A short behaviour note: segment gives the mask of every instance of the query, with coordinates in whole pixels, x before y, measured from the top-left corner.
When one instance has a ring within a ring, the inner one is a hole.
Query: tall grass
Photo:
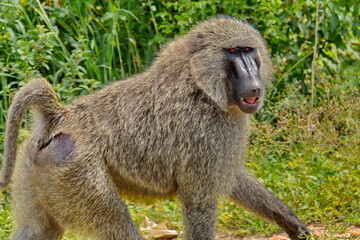
[[[158,42],[151,40],[155,34],[150,24],[145,25],[143,19],[150,10],[147,4],[141,5],[140,1],[114,1],[102,2],[81,0],[77,1],[66,0],[50,2],[35,0],[22,1],[8,0],[0,3],[0,84],[1,88],[0,95],[0,129],[3,134],[6,113],[13,93],[30,77],[44,76],[51,82],[61,101],[67,102],[78,96],[94,91],[102,85],[115,80],[125,78],[143,70],[144,66],[149,64],[152,56],[159,46]]]

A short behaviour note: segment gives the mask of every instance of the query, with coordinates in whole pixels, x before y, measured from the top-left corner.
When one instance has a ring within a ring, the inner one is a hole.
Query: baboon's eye
[[[230,53],[234,53],[239,50],[238,49],[238,48],[232,48],[228,50]]]
[[[243,52],[248,53],[249,53],[254,49],[250,47],[237,47],[235,48],[231,48],[227,50],[231,53]]]

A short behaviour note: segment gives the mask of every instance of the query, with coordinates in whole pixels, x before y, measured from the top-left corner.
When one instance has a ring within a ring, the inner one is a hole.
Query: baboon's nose
[[[253,88],[249,91],[256,92],[254,93],[259,92],[261,91],[261,88],[259,87],[255,87],[257,88]]]

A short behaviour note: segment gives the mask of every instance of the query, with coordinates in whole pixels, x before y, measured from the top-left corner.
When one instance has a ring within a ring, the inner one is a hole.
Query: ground
[[[360,225],[356,226],[352,225],[351,226],[344,224],[336,224],[336,227],[329,224],[315,223],[308,226],[312,233],[313,237],[312,239],[317,240],[344,240],[348,239],[355,240],[360,240]],[[228,234],[222,233],[217,233],[217,240],[276,240],[289,240],[285,232],[274,234],[271,236],[267,236],[263,234],[260,234],[243,237],[233,236]]]
[[[360,240],[360,225],[351,225],[347,223],[338,223],[330,224],[318,223],[308,224],[308,228],[310,229],[312,236],[311,240]],[[140,228],[142,232],[145,239],[168,240],[170,239],[177,240],[182,240],[182,232],[178,237],[178,232],[167,228],[167,226],[163,223],[157,224],[146,218],[143,222]],[[258,234],[240,237],[229,233],[218,231],[216,235],[216,240],[289,240],[285,232],[279,232],[275,234],[271,235],[262,234]]]

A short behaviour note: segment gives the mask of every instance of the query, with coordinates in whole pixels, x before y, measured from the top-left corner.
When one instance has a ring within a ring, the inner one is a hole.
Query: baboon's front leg
[[[263,217],[271,221],[275,222],[288,233],[291,240],[306,239],[310,235],[310,231],[309,231],[304,223],[302,223],[288,206],[276,197],[267,189],[256,179],[248,173],[243,170],[238,176],[238,185],[234,190],[231,197],[234,201],[243,206],[253,211]]]
[[[190,193],[188,192],[184,194],[180,194],[180,199],[183,205],[183,216],[185,228],[185,240],[211,240],[215,239],[215,224],[216,220],[217,204],[216,199],[212,196],[206,196],[202,194],[196,193]]]

